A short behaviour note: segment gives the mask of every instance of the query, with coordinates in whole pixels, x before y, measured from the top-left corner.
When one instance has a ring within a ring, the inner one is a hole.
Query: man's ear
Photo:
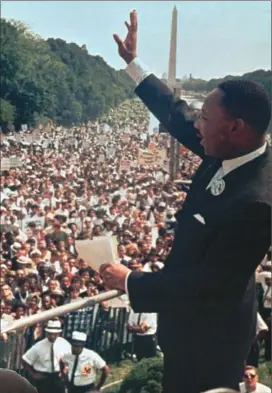
[[[245,124],[244,120],[240,119],[235,119],[233,122],[232,130],[230,131],[235,132],[241,133],[244,129]]]

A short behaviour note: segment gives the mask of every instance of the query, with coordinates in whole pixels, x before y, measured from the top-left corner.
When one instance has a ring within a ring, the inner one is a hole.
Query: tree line
[[[223,78],[213,78],[208,81],[201,79],[193,78],[190,74],[190,77],[182,82],[182,89],[188,91],[192,91],[198,93],[205,93],[210,91],[214,89],[220,83],[226,80],[235,79],[245,79],[254,81],[259,83],[263,85],[265,89],[271,98],[272,79],[272,70],[264,70],[260,69],[241,75],[243,76],[238,76],[228,75]]]
[[[57,124],[68,125],[84,123],[91,119],[95,119],[108,112],[110,108],[115,107],[125,100],[133,97],[135,87],[133,82],[123,70],[117,71],[111,67],[99,56],[93,56],[89,54],[85,45],[81,47],[74,43],[68,43],[61,39],[50,38],[45,40],[30,31],[22,22],[11,20],[1,19],[1,80],[0,103],[0,123],[3,128],[10,122],[18,129],[22,123],[33,126],[40,123],[47,123],[50,118]]]

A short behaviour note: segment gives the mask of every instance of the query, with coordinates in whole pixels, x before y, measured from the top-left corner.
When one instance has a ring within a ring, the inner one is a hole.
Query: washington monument
[[[178,14],[176,6],[175,6],[172,13],[172,21],[171,32],[170,49],[169,56],[168,77],[168,81],[169,87],[173,88],[172,89],[176,87],[176,69],[177,49],[177,16]]]
[[[181,92],[181,88],[177,85],[176,76],[176,72],[177,50],[177,18],[178,14],[176,6],[175,6],[172,13],[171,38],[170,43],[169,62],[168,75],[168,79],[167,83],[169,87],[174,93],[180,99]],[[171,137],[170,150],[170,176],[173,181],[179,172],[179,154],[180,146],[177,140]]]

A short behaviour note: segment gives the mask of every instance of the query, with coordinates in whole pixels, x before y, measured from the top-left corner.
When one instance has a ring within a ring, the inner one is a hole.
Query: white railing
[[[64,315],[73,311],[81,309],[87,307],[91,307],[98,303],[112,299],[121,296],[122,292],[115,290],[111,290],[92,297],[81,299],[75,301],[61,306],[32,315],[13,322],[9,325],[4,327],[1,333],[8,333],[14,331],[42,322]]]

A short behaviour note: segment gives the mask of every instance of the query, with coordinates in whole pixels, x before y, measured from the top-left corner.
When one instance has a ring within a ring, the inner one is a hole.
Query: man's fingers
[[[100,274],[103,274],[105,271],[109,266],[109,264],[107,263],[103,264],[100,266]]]
[[[113,37],[119,48],[120,49],[125,49],[125,48],[124,44],[122,40],[119,36],[120,35],[114,34]]]
[[[137,31],[137,14],[136,10],[133,10],[130,14],[130,19],[131,29],[133,32]]]
[[[126,26],[128,31],[130,31],[131,25],[126,21],[125,20],[125,24]]]

